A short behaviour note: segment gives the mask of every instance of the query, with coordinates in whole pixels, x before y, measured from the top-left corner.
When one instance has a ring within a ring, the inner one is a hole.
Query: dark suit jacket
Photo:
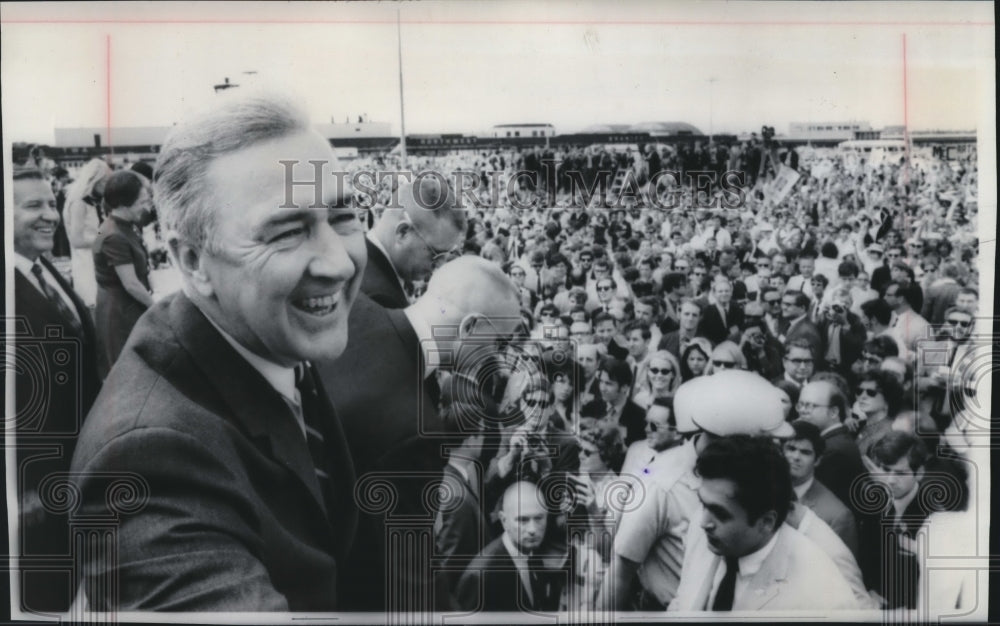
[[[349,317],[350,337],[344,353],[334,362],[317,363],[317,371],[342,422],[359,481],[358,496],[362,511],[358,534],[352,551],[350,593],[345,599],[345,610],[381,610],[385,609],[386,535],[386,519],[401,515],[416,515],[425,521],[428,532],[432,528],[435,511],[427,509],[422,493],[440,480],[447,458],[442,451],[442,444],[455,439],[446,437],[430,387],[424,381],[423,359],[418,338],[403,310],[383,307],[361,293],[355,302]],[[387,485],[394,494],[395,505],[388,510],[364,501],[370,491],[365,485]],[[411,581],[419,585],[430,584],[426,579]],[[397,568],[392,571],[393,576],[404,573]]]
[[[840,328],[840,362],[834,369],[843,376],[850,378],[851,372],[851,366],[861,355],[863,346],[867,336],[866,331],[861,321],[855,314],[848,312],[847,317],[848,325]],[[824,350],[829,350],[828,340],[830,323],[825,319],[816,326],[824,342]],[[825,353],[818,355],[820,359],[824,359]]]
[[[14,329],[15,387],[18,480],[21,522],[21,568],[25,571],[31,570],[30,557],[45,555],[69,556],[70,544],[67,515],[42,506],[39,489],[46,478],[69,470],[79,430],[100,389],[96,363],[95,334],[89,310],[55,268],[42,257],[41,262],[72,300],[81,324],[79,331],[20,271],[15,270],[14,295],[15,325]],[[25,608],[43,611],[66,611],[69,607],[75,585],[64,573],[33,571],[21,580]]]
[[[81,496],[80,513],[91,516],[117,515],[117,553],[109,556],[86,550],[81,555],[89,602],[97,610],[274,611],[329,611],[341,608],[337,587],[357,522],[352,497],[354,478],[351,460],[340,426],[328,404],[323,433],[329,455],[330,491],[322,494],[305,438],[288,403],[226,340],[181,291],[154,305],[139,321],[87,419],[72,463]],[[121,483],[132,484],[138,496],[116,503],[107,497]]]
[[[866,471],[857,445],[851,435],[843,425],[838,425],[831,431],[823,435],[826,447],[815,472],[816,478],[832,491],[834,495],[852,511],[857,511],[858,509],[851,497],[851,485],[859,477],[866,475]]]
[[[698,335],[707,337],[714,346],[729,338],[729,328],[734,325],[738,327],[742,324],[742,312],[733,302],[727,307],[726,320],[724,324],[717,305],[709,303],[702,311],[702,316],[698,330]]]
[[[859,555],[857,523],[853,514],[831,491],[818,480],[814,480],[811,486],[803,495],[800,502],[811,509],[818,517],[828,524],[850,550],[857,560]]]
[[[560,571],[544,571],[542,575],[545,582],[546,592],[532,602],[530,596],[519,575],[513,559],[503,543],[502,537],[498,537],[484,548],[480,554],[472,561],[459,581],[456,599],[459,609],[469,611],[518,612],[533,610],[538,611],[557,611],[564,578]]]
[[[488,527],[480,496],[483,490],[481,484],[472,485],[452,465],[446,465],[443,474],[444,487],[442,491],[446,497],[442,498],[443,503],[435,522],[435,538],[436,556],[440,561],[442,570],[439,576],[440,584],[445,584],[452,595],[456,590],[459,578],[467,565],[482,549],[488,540]],[[445,607],[450,610],[457,605]]]
[[[361,291],[377,303],[389,308],[400,309],[407,307],[409,303],[405,292],[399,282],[391,262],[381,250],[366,238],[365,241],[367,250],[368,260],[362,282]]]

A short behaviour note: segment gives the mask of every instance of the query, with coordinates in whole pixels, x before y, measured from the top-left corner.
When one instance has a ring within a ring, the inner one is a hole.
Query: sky
[[[243,86],[289,91],[304,101],[316,122],[342,121],[363,113],[400,131],[397,11],[402,54],[406,129],[408,133],[458,132],[480,133],[499,123],[550,122],[561,132],[573,132],[593,124],[683,120],[707,132],[748,132],[768,123],[782,133],[795,121],[868,121],[876,128],[908,122],[912,129],[972,129],[994,124],[995,110],[993,3],[892,3],[588,2],[483,2],[331,3],[4,3],[0,9],[3,140],[52,143],[54,127],[170,125],[216,98],[212,86],[227,77]]]

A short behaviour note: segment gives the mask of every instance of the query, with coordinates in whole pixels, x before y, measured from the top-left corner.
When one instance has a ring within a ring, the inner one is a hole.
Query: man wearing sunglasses
[[[435,177],[426,176],[409,183],[402,183],[398,189],[398,208],[392,207],[385,209],[373,228],[365,235],[369,261],[364,276],[362,291],[378,304],[391,308],[402,309],[409,304],[407,289],[414,281],[427,281],[436,267],[459,254],[466,229],[466,211],[456,208],[456,196],[449,186],[444,185]]]

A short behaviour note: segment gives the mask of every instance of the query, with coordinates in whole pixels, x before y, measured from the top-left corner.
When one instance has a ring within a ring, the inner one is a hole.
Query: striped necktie
[[[300,394],[300,405],[306,433],[306,440],[321,492],[329,507],[333,487],[329,472],[328,458],[329,454],[326,445],[321,420],[323,413],[311,366],[307,364],[301,364],[295,368],[296,380],[296,387]]]
[[[78,335],[83,330],[80,321],[70,308],[65,301],[48,282],[44,275],[41,265],[36,261],[33,265],[31,271],[37,279],[40,289],[43,294],[56,308],[60,314]]]

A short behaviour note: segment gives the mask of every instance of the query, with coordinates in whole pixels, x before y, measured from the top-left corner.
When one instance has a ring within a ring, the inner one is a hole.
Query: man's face
[[[775,273],[779,273],[783,271],[786,264],[786,258],[782,255],[775,255],[772,259],[772,268]]]
[[[789,464],[791,477],[793,484],[800,484],[813,476],[817,458],[812,442],[807,439],[792,439],[785,442],[783,448],[784,455]]]
[[[591,269],[593,261],[593,257],[589,255],[581,255],[579,261],[581,267],[585,272]]]
[[[653,306],[641,303],[636,303],[634,306],[634,310],[636,319],[642,321],[643,323],[650,324],[653,322],[654,311]]]
[[[527,392],[520,398],[520,407],[522,414],[525,418],[525,423],[529,430],[536,431],[540,429],[544,421],[544,418],[547,413],[549,402],[548,394],[540,389],[535,391]]]
[[[681,308],[679,324],[683,329],[691,331],[696,329],[700,320],[701,310],[695,303],[684,303]]]
[[[741,557],[756,551],[771,537],[773,525],[773,515],[763,514],[755,523],[750,523],[745,510],[736,499],[737,487],[734,481],[723,478],[718,479],[703,479],[698,490],[698,497],[704,507],[701,525],[705,531],[709,548],[713,553],[728,557]]]
[[[909,276],[906,271],[901,268],[895,267],[890,268],[890,275],[892,280],[899,283],[904,284],[909,284]]]
[[[762,298],[765,311],[765,314],[769,314],[774,317],[778,317],[780,313],[780,304],[782,299],[780,294],[777,292],[769,292]]]
[[[789,295],[782,296],[781,305],[781,309],[782,315],[785,319],[792,320],[802,316],[805,312],[803,308],[797,304],[796,297]]]
[[[610,274],[610,270],[608,266],[603,264],[595,264],[593,268],[595,278],[599,280],[606,277]]]
[[[527,487],[519,489],[518,493],[505,495],[502,509],[499,516],[504,530],[517,548],[522,552],[532,552],[541,545],[546,530],[547,514],[541,503],[537,490]]]
[[[199,262],[207,281],[195,287],[217,307],[217,323],[244,347],[273,362],[287,366],[306,360],[330,359],[339,356],[347,343],[347,318],[359,287],[367,259],[362,229],[350,209],[307,208],[315,202],[313,188],[295,187],[293,199],[299,208],[285,209],[277,208],[285,202],[285,175],[280,160],[323,161],[326,181],[337,162],[327,141],[314,132],[307,132],[266,142],[215,159],[206,172],[216,203],[216,232],[214,252],[202,251]],[[340,207],[336,185],[325,185],[324,203]]]
[[[627,347],[630,354],[637,359],[641,359],[645,354],[647,347],[647,340],[643,338],[641,330],[631,330],[627,337]]]
[[[960,293],[956,299],[955,306],[959,309],[968,313],[973,314],[975,313],[978,307],[978,299],[974,294],[968,293]]]
[[[596,350],[580,350],[578,356],[578,360],[585,376],[588,379],[594,375],[599,364],[598,357]]]
[[[784,360],[786,369],[790,376],[797,381],[802,382],[811,377],[814,372],[814,361],[808,349],[797,347],[792,347]]]
[[[811,277],[813,273],[815,265],[815,260],[809,257],[800,259],[798,263],[800,272],[803,276],[807,277]]]
[[[599,301],[603,303],[610,301],[614,292],[614,288],[612,282],[608,280],[602,280],[597,282],[596,289]]]
[[[670,409],[653,404],[646,413],[646,442],[650,448],[659,452],[671,447],[680,442],[680,437],[677,433],[677,426],[670,423]]]
[[[946,334],[956,340],[964,340],[970,334],[973,320],[972,315],[964,311],[957,310],[952,312],[946,317],[943,329]]]
[[[416,225],[411,222],[405,249],[395,265],[398,271],[403,278],[413,281],[427,281],[436,268],[458,255],[463,233],[446,218],[433,221],[429,224]],[[425,209],[418,207],[412,211],[424,211]]]
[[[890,285],[885,289],[884,298],[889,305],[894,309],[898,308],[900,306],[902,298],[899,294],[899,285]]]
[[[42,253],[50,251],[53,246],[53,236],[59,221],[59,215],[56,209],[56,201],[50,186],[42,179],[26,179],[13,182],[14,213],[13,220],[13,229],[14,251],[33,261]]]
[[[907,495],[916,488],[923,476],[923,468],[919,468],[915,473],[910,467],[907,458],[904,456],[893,464],[887,465],[883,463],[876,462],[879,471],[872,474],[874,479],[888,488],[891,492],[894,499],[899,499]]]
[[[515,267],[510,270],[510,275],[514,283],[519,286],[523,286],[525,282],[526,278],[526,274],[525,270],[519,267]]]
[[[597,324],[595,331],[595,335],[598,340],[603,343],[606,343],[612,339],[615,333],[615,323],[611,320],[605,320]]]
[[[716,301],[724,306],[729,304],[732,296],[732,286],[727,282],[716,282],[714,289]]]
[[[599,375],[599,388],[601,393],[601,397],[607,402],[611,404],[617,403],[620,399],[622,388],[617,382],[613,381],[607,372],[602,371]]]

